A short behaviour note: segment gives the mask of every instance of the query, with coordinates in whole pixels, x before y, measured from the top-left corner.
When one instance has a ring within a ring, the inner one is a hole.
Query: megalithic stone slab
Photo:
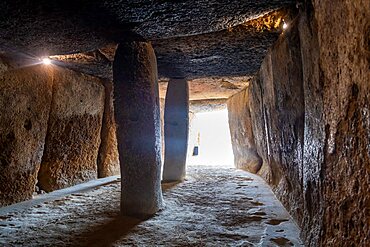
[[[34,191],[37,180],[37,173],[39,169],[43,152],[48,125],[49,113],[52,100],[53,70],[44,66],[40,65],[38,66],[32,66],[20,69],[12,69],[8,71],[0,72],[0,207],[29,199],[31,199]]]
[[[104,111],[104,98],[105,100],[104,88],[101,81],[94,77],[82,74],[55,66],[53,66],[53,88],[52,101],[49,114],[48,125],[41,165],[38,175],[38,184],[40,189],[48,192],[68,187],[97,178],[97,162],[101,137],[102,118]]]
[[[164,125],[165,145],[165,156],[163,178],[164,181],[181,181],[185,178],[186,172],[186,161],[188,141],[189,121],[189,93],[188,82],[184,79],[171,79],[168,84],[165,103]]]
[[[116,135],[116,126],[114,117],[113,96],[113,82],[109,80],[104,80],[103,84],[105,88],[105,99],[104,110],[101,133],[101,144],[99,149],[98,160],[98,166],[97,164],[98,172],[98,177],[101,178],[120,174],[119,158]]]
[[[130,41],[119,44],[116,52],[113,66],[114,86],[114,101],[115,117],[117,125],[117,132],[118,148],[120,160],[122,184],[121,195],[121,214],[143,218],[155,214],[162,206],[162,195],[160,182],[161,168],[161,139],[160,116],[158,86],[157,65],[154,51],[150,43],[142,41]]]

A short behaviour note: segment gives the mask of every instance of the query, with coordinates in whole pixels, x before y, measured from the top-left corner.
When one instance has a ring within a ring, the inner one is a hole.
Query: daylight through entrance
[[[227,109],[215,111],[196,113],[190,125],[187,166],[188,165],[217,166],[228,167],[234,167],[234,159],[229,128],[228,117],[228,113]]]

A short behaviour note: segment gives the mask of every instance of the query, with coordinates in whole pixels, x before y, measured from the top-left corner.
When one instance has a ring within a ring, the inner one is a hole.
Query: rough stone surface
[[[225,100],[234,94],[242,90],[248,85],[252,78],[252,76],[241,76],[239,77],[208,77],[188,80],[189,88],[189,100],[194,101],[217,100]],[[168,83],[168,79],[161,79],[159,82],[160,98],[164,97],[166,93]]]
[[[8,62],[5,57],[2,57],[5,55],[0,53],[0,73],[2,73],[10,69],[10,64],[9,66]]]
[[[52,56],[50,57],[53,61],[57,65],[104,79],[113,80],[112,64],[117,44],[112,44],[93,52]],[[189,93],[190,100],[228,98],[232,95],[238,92],[247,86],[253,76],[249,75],[243,76],[228,76],[218,77],[214,76],[188,80],[189,88],[190,92]],[[159,67],[159,90],[160,98],[165,98],[169,78],[166,78],[161,72],[161,67]],[[204,63],[201,68],[203,69],[210,65]]]
[[[104,105],[104,88],[98,79],[71,71],[54,67],[53,68],[54,75],[53,80],[53,99],[50,114],[44,152],[38,178],[40,188],[46,191],[50,191],[66,187],[96,178],[97,176],[97,160],[100,143],[100,138]]]
[[[325,138],[326,134],[323,107],[323,91],[322,74],[319,61],[319,48],[317,33],[317,25],[312,8],[308,6],[307,12],[302,13],[298,23],[299,27],[301,46],[304,95],[305,114],[304,125],[304,139],[303,162],[303,191],[304,200],[302,234],[308,246],[314,246],[319,245],[319,241],[322,227],[322,206],[323,201],[321,197],[322,180],[321,171],[324,161],[324,154]]]
[[[232,29],[207,34],[169,39],[153,41],[153,46],[156,50],[160,75],[168,78],[175,77],[185,77],[190,79],[206,77],[241,76],[253,75],[258,69],[268,49],[276,40],[280,32],[279,28],[273,31],[261,31],[247,26],[241,25]]]
[[[164,132],[164,119],[165,103],[165,99],[161,98],[159,100],[160,110],[160,114],[161,132],[161,137],[162,149],[161,154],[162,152],[161,159],[162,166],[163,168],[164,158],[165,149]]]
[[[151,1],[141,0],[137,1],[117,0],[104,1],[98,0],[58,0],[52,1],[36,0],[27,2],[20,0],[3,0],[0,4],[0,49],[12,49],[28,53],[32,56],[63,54],[94,50],[112,41],[120,41],[126,39],[126,30],[133,30],[147,39],[159,39],[220,31],[240,24],[282,7],[291,6],[296,1],[290,0],[283,0],[243,1],[233,0],[226,3],[214,0],[202,0],[194,2],[190,0],[178,2],[174,1]]]
[[[121,210],[124,215],[135,215],[140,217],[144,217],[156,213],[162,206],[162,196],[160,187],[161,165],[161,140],[159,98],[156,60],[153,48],[148,42],[135,41],[120,43],[117,49],[114,64],[114,101],[115,117],[117,125],[117,136],[121,170],[122,184]]]
[[[255,134],[256,142],[261,143],[257,146],[258,154],[263,158],[263,163],[268,165],[262,168],[260,173],[266,180],[270,182],[279,198],[290,211],[293,216],[301,223],[302,213],[301,208],[303,207],[301,182],[302,176],[303,125],[304,112],[302,70],[300,48],[299,34],[297,25],[293,24],[290,29],[285,32],[271,49],[271,51],[266,57],[257,78],[252,83],[250,100],[253,128]]]
[[[342,1],[314,0],[312,6],[300,3],[301,14],[282,36],[265,58],[261,69],[251,85],[249,103],[256,149],[263,162],[259,174],[271,184],[276,194],[303,228],[303,235],[307,246],[367,246],[370,238],[369,207],[370,160],[369,59],[369,3],[365,0]],[[39,56],[44,55],[74,53],[67,62],[57,61],[58,65],[69,66],[74,58],[78,64],[88,64],[75,68],[105,78],[111,78],[111,64],[116,44],[126,38],[124,31],[133,29],[145,37],[151,39],[158,52],[160,74],[164,77],[172,75],[185,75],[194,80],[197,90],[195,99],[224,97],[240,90],[239,85],[227,79],[253,75],[258,68],[267,48],[279,36],[276,30],[261,31],[243,27],[247,21],[293,1],[231,1],[227,3],[212,1],[185,1],[173,3],[166,1],[86,1],[2,0],[0,4],[0,51],[21,57],[22,63],[16,66],[29,66],[40,63]],[[15,64],[0,63],[1,78],[6,78],[6,83],[0,85],[0,107],[6,106],[5,110],[0,112],[0,148],[1,166],[8,164],[15,168],[7,169],[0,166],[1,194],[7,196],[5,204],[31,197],[36,179],[37,160],[40,160],[51,100],[51,87],[44,72],[33,74],[32,69],[41,70],[40,66],[12,71],[7,71]],[[85,123],[93,120],[84,117],[84,121],[73,119],[67,124],[65,118],[56,118],[52,112],[47,140],[57,140],[63,133],[53,133],[51,128],[68,130],[69,123],[85,128]],[[64,157],[58,156],[70,147],[68,139],[54,145],[50,141],[47,155],[64,161]],[[212,94],[204,95],[204,91],[213,88],[218,89]],[[69,173],[66,165],[60,172]],[[34,80],[48,86],[42,88]],[[23,103],[30,102],[30,111]],[[63,88],[56,84],[54,91]],[[55,157],[50,156],[54,152],[60,152]],[[105,48],[109,43],[114,49]],[[226,91],[217,91],[223,86]],[[205,86],[209,81],[212,87]]]
[[[149,219],[143,221],[129,217],[122,217],[119,211],[120,183],[116,181],[88,190],[84,190],[52,200],[32,206],[21,211],[9,210],[7,214],[0,213],[2,220],[0,227],[0,245],[5,246],[87,246],[91,247],[112,246],[167,246],[171,247],[190,246],[241,246],[245,247],[266,246],[304,246],[299,238],[299,230],[284,208],[261,178],[252,174],[233,168],[205,167],[188,167],[188,179],[182,183],[173,183],[163,184],[164,197],[166,202],[164,209]]]
[[[111,176],[120,174],[119,157],[117,144],[116,131],[116,125],[114,117],[113,96],[113,85],[112,81],[108,80],[104,80],[103,84],[105,88],[105,98],[103,119],[101,133],[101,144],[99,149],[98,160],[98,176],[99,178]]]
[[[44,66],[36,66],[27,68],[0,72],[0,206],[3,206],[25,200],[30,199],[35,189],[35,185],[37,181],[37,173],[39,169],[44,148],[44,143],[46,134],[50,108],[52,97],[52,71]]]
[[[323,85],[323,111],[325,123],[325,137],[324,156],[318,156],[319,160],[324,160],[319,173],[315,169],[309,174],[315,177],[320,176],[323,202],[323,229],[321,242],[322,246],[367,246],[370,241],[370,196],[369,192],[370,182],[370,77],[369,69],[370,65],[370,32],[370,6],[368,1],[364,0],[348,1],[341,1],[334,5],[327,1],[318,1],[314,0],[314,15],[317,21],[319,51],[321,72],[320,81]],[[320,185],[308,184],[308,190],[320,190]],[[310,210],[317,210],[314,206]]]
[[[209,70],[213,70],[211,63],[200,64],[202,69],[195,72],[203,78],[192,79],[188,80],[190,95],[190,100],[210,99],[225,98],[225,99],[238,92],[247,86],[253,75],[236,76],[232,75],[222,76],[209,76],[207,77],[205,72],[214,73]],[[64,55],[51,56],[52,61],[60,66],[68,68],[73,70],[78,71],[104,79],[113,80],[112,64],[116,48],[116,44],[112,44],[93,52]],[[169,78],[166,78],[166,72],[169,68],[159,66],[159,93],[161,98],[165,98]],[[167,53],[161,58],[169,63],[181,58],[176,56],[168,57]],[[240,69],[241,70],[247,69],[247,66],[254,66],[254,68],[249,68],[249,70],[257,71],[258,66],[249,64]],[[231,66],[233,70],[235,68],[233,64],[227,65],[225,63],[223,68],[225,72],[228,71],[226,66]],[[196,75],[189,71],[189,77],[193,77]],[[254,49],[250,49],[245,53],[252,53]],[[228,56],[227,54],[223,54],[224,57]],[[161,55],[158,51],[157,55]],[[227,59],[232,60],[232,58]]]
[[[202,99],[227,98],[244,88],[258,69],[262,60],[268,49],[276,40],[282,30],[283,20],[288,21],[294,13],[292,9],[281,9],[256,18],[225,30],[192,36],[156,40],[152,41],[158,60],[158,70],[160,81],[160,97],[164,99],[168,79],[176,77],[186,77],[189,83],[191,100]],[[113,42],[94,51],[72,54],[51,56],[55,63],[61,66],[92,75],[112,80],[112,63],[117,45]]]
[[[314,1],[313,5],[308,4],[303,7],[300,15],[272,48],[266,57],[259,73],[249,88],[250,95],[249,102],[254,133],[258,154],[263,158],[263,165],[259,173],[271,184],[276,194],[303,229],[302,235],[307,246],[366,246],[369,241],[369,197],[368,190],[370,183],[369,167],[370,161],[369,83],[370,79],[369,69],[369,8],[367,1],[344,1],[335,5],[328,1]]]
[[[237,168],[245,170],[253,173],[257,173],[260,169],[262,165],[262,159],[258,156],[253,135],[251,117],[248,103],[249,99],[248,90],[244,90],[239,93],[235,95],[228,99],[227,103],[229,123],[230,132],[234,156],[234,164]]]
[[[366,246],[370,238],[369,222],[370,198],[367,191],[370,184],[370,176],[369,167],[370,161],[369,94],[370,90],[369,85],[370,77],[369,72],[369,22],[370,10],[367,1],[344,1],[333,7],[328,1],[320,2],[314,1],[314,7],[309,5],[307,11],[300,20],[300,28],[305,98],[305,120],[303,185],[305,202],[304,213],[303,235],[306,240],[307,246]]]
[[[181,181],[185,179],[186,171],[186,161],[188,144],[189,128],[189,89],[186,79],[170,79],[167,91],[165,103],[164,122],[165,152],[165,156],[163,174],[163,181]]]
[[[145,38],[154,39],[159,39],[186,36],[199,34],[220,31],[237,25],[260,16],[277,9],[294,4],[295,2],[291,0],[278,0],[245,1],[231,0],[225,3],[215,0],[204,0],[196,1],[188,0],[180,2],[154,1],[156,2],[140,1],[136,1],[135,5],[126,5],[130,1],[114,0],[105,3],[121,23],[132,21],[136,23],[134,30]]]
[[[189,102],[189,111],[193,113],[210,112],[219,110],[223,110],[227,108],[227,99],[208,99],[204,100],[193,100]]]
[[[24,53],[35,59],[41,56],[57,54],[62,54],[93,50],[108,43],[111,35],[107,31],[106,27],[112,24],[106,16],[104,18],[104,11],[95,11],[91,0],[90,6],[86,1],[79,0],[75,1],[70,0],[64,1],[59,0],[53,1],[36,0],[31,2],[27,2],[20,0],[3,0],[0,4],[0,50],[6,51],[13,50]]]

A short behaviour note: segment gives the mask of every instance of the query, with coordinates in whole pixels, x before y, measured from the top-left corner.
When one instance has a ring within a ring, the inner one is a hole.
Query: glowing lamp
[[[283,28],[284,30],[288,28],[288,26],[284,21],[283,26]]]
[[[43,58],[42,61],[43,64],[46,65],[50,65],[51,64],[51,60],[48,58]]]

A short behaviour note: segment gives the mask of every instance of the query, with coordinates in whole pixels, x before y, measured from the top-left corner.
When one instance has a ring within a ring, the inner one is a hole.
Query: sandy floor
[[[7,212],[7,214],[0,214],[0,246],[302,246],[298,236],[299,230],[266,184],[258,177],[248,173],[230,168],[189,167],[188,172],[188,178],[184,183],[176,184],[167,184],[163,186],[166,206],[163,210],[149,220],[141,222],[135,219],[119,217],[120,183],[117,181],[101,186],[37,204],[22,211]]]

